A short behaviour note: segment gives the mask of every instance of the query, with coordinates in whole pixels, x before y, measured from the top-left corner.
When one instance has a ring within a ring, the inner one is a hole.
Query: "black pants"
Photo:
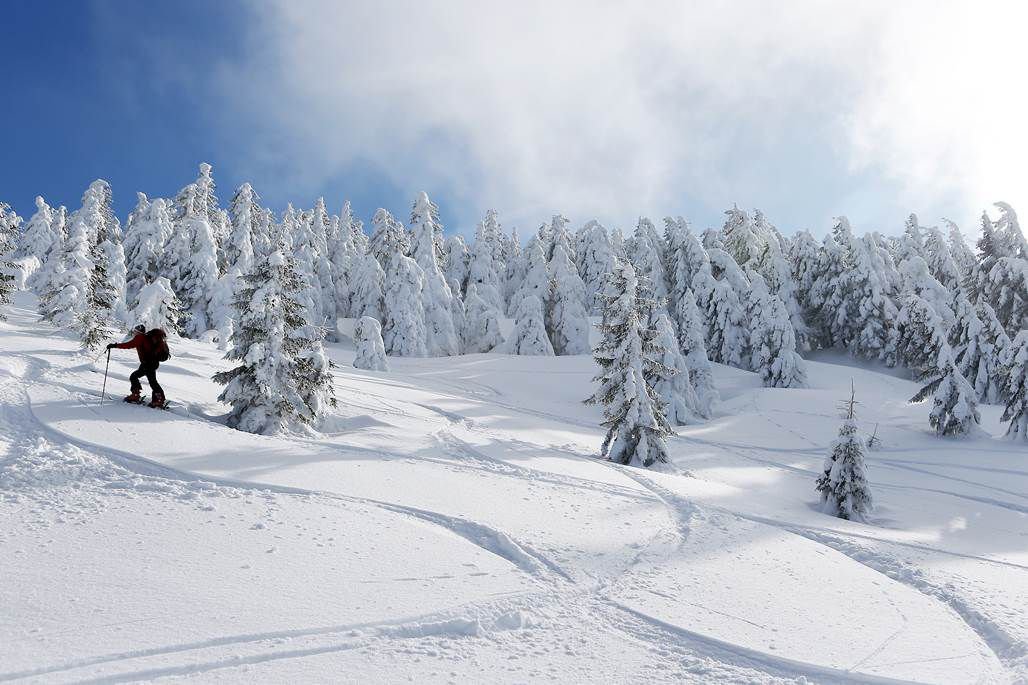
[[[131,391],[138,392],[142,389],[140,377],[145,376],[153,394],[156,395],[164,396],[163,390],[159,384],[156,377],[156,373],[159,363],[152,364],[154,365],[141,364],[137,370],[130,375]]]

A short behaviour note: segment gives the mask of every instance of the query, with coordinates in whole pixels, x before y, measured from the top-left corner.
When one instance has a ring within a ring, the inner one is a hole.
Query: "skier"
[[[161,361],[166,361],[170,356],[166,340],[166,334],[162,329],[156,328],[148,332],[142,324],[133,327],[133,337],[125,342],[108,344],[106,349],[136,349],[140,364],[139,368],[130,375],[131,394],[123,399],[127,402],[142,403],[140,377],[145,376],[152,391],[152,397],[148,406],[152,408],[163,408],[166,402],[164,393],[156,378],[156,372]]]

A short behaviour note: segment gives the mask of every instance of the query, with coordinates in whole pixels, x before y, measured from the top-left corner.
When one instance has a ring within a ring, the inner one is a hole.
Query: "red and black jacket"
[[[114,347],[121,349],[136,349],[139,360],[141,364],[150,365],[157,365],[158,361],[155,355],[155,342],[150,336],[145,333],[136,333],[132,339],[126,342],[115,344]]]

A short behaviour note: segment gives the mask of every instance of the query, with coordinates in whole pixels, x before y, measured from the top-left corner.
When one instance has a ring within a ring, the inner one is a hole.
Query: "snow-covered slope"
[[[103,367],[78,354],[75,343],[37,322],[31,297],[23,295],[0,332],[0,682],[132,681],[168,676],[214,681],[339,682],[588,682],[767,682],[805,679],[820,682],[1017,682],[1028,675],[1028,451],[985,434],[966,440],[941,440],[927,432],[927,407],[905,404],[917,387],[905,380],[831,357],[809,364],[811,390],[764,390],[755,374],[716,367],[723,402],[712,422],[682,429],[670,445],[676,468],[670,473],[625,468],[598,461],[599,409],[582,405],[596,368],[588,357],[541,358],[482,355],[437,359],[390,359],[391,373],[352,370],[352,350],[331,345],[339,406],[318,438],[261,437],[227,429],[211,375],[225,366],[213,345],[177,340],[160,377],[176,408],[166,412],[120,403],[134,359],[128,351],[112,354],[108,392],[116,400],[98,407]],[[812,486],[839,423],[834,406],[853,380],[862,430],[878,429],[883,448],[868,455],[878,508],[867,525],[821,515]],[[995,436],[1002,432],[996,407],[983,407],[983,426]]]

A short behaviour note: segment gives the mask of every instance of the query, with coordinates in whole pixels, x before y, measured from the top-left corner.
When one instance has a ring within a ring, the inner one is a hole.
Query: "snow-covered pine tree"
[[[230,227],[229,238],[224,247],[225,261],[230,271],[234,266],[239,274],[246,274],[252,270],[258,246],[267,251],[269,236],[263,234],[264,229],[263,214],[259,203],[260,197],[249,183],[243,183],[236,191],[231,199],[228,211]]]
[[[676,217],[666,216],[664,220],[664,243],[666,247],[664,262],[665,273],[667,278],[668,292],[665,306],[673,320],[677,305],[678,296],[687,288],[691,286],[693,273],[690,262],[683,257],[683,243],[686,233],[690,231],[687,221],[681,216]]]
[[[182,189],[176,197],[172,209],[174,232],[167,245],[162,263],[161,273],[167,275],[179,299],[189,316],[186,332],[190,337],[198,337],[215,326],[209,302],[217,289],[219,274],[216,236],[210,223],[206,199],[196,184],[190,184]]]
[[[1000,208],[1001,216],[994,224],[984,211],[982,217],[982,233],[977,243],[978,259],[972,274],[967,281],[969,298],[974,302],[986,302],[991,306],[1009,335],[1013,336],[1028,324],[1028,298],[1025,294],[1028,278],[1028,264],[1024,257],[1024,237],[1021,233],[1016,215],[1007,203],[995,203]]]
[[[725,251],[729,253],[741,268],[753,267],[759,259],[766,246],[765,240],[757,235],[752,220],[746,212],[735,206],[733,208],[725,211],[727,218],[721,230],[721,240]]]
[[[296,211],[290,203],[283,217],[283,223],[292,236],[293,257],[296,261],[296,267],[300,276],[306,284],[303,294],[306,311],[304,317],[308,322],[320,326],[324,324],[326,318],[323,309],[324,298],[321,289],[321,283],[317,274],[317,266],[322,257],[319,251],[319,241],[314,228],[313,213],[309,211]]]
[[[707,252],[710,259],[709,265],[703,265],[694,278],[693,288],[697,302],[705,318],[707,349],[711,360],[739,367],[749,368],[749,342],[745,322],[745,299],[750,285],[732,257],[719,248],[711,247]]]
[[[120,228],[110,209],[110,186],[104,181],[95,181],[83,195],[83,206],[69,217],[69,236],[63,245],[62,264],[41,296],[39,307],[44,319],[59,327],[76,331],[85,348],[92,350],[108,338],[118,294],[112,285],[108,270],[108,259],[122,254],[120,243],[112,250],[113,241],[120,238]],[[123,279],[118,285],[123,289]]]
[[[987,276],[1000,257],[1009,256],[1003,253],[1001,242],[996,237],[994,224],[987,213],[983,211],[981,219],[981,233],[976,244],[976,262],[966,281],[966,287],[969,299],[973,302],[985,301],[992,302],[988,289]]]
[[[503,344],[504,340],[499,323],[500,314],[495,308],[478,295],[477,288],[473,283],[468,285],[468,291],[465,300],[467,321],[465,327],[463,352],[470,354],[490,352]]]
[[[505,234],[499,220],[498,213],[494,210],[488,210],[483,220],[492,226],[492,230],[488,232],[494,236],[492,242],[494,249],[494,262],[500,279],[501,291],[502,287],[503,276],[506,270],[506,265],[508,257],[512,254],[512,247],[510,244],[510,236]],[[517,252],[521,249],[519,244],[513,252]],[[514,235],[516,239],[516,230],[514,230]]]
[[[563,243],[559,240],[555,245],[549,265],[552,271],[551,298],[547,305],[546,327],[556,355],[573,355],[584,354],[590,351],[589,340],[589,322],[584,305],[585,295],[585,287]]]
[[[425,325],[425,345],[428,356],[451,356],[459,353],[459,345],[452,315],[453,295],[440,267],[439,245],[443,230],[438,213],[438,209],[425,192],[421,192],[413,205],[410,220],[412,232],[411,255],[421,270],[423,279],[422,302]]]
[[[372,253],[368,252],[361,256],[357,257],[353,275],[354,290],[351,296],[350,317],[355,318],[366,316],[382,321],[384,317],[385,272],[379,262]]]
[[[753,219],[753,229],[758,238],[764,246],[768,245],[772,245],[784,254],[789,252],[789,241],[768,219],[766,215],[759,209],[755,209]],[[767,247],[763,247],[757,261],[763,260],[763,255]]]
[[[332,228],[332,221],[325,204],[324,198],[320,197],[316,201],[311,214],[312,231],[314,236],[317,250],[317,255],[314,265],[314,273],[321,299],[320,304],[320,310],[328,328],[334,330],[337,316],[336,309],[336,292],[333,267],[329,250],[329,239]]]
[[[577,256],[574,241],[569,228],[570,222],[568,218],[560,214],[552,215],[548,236],[549,240],[546,246],[546,250],[547,262],[552,261],[555,249],[561,245],[569,258],[574,262]]]
[[[235,192],[230,202],[229,211],[230,231],[244,231],[244,226],[249,225],[249,231],[254,263],[262,256],[267,256],[274,249],[272,232],[275,222],[274,213],[270,210],[261,206],[261,197],[249,183],[244,183]]]
[[[380,323],[377,319],[365,316],[358,319],[355,324],[354,331],[356,350],[353,366],[360,369],[385,372],[390,370],[386,356]]]
[[[1007,401],[1001,420],[1010,422],[1006,435],[1008,439],[1018,441],[1028,441],[1028,330],[1021,330],[1012,343],[1008,357],[1009,361],[1009,370],[1006,381],[1006,391]]]
[[[237,325],[233,328],[233,346],[225,358],[239,362],[235,368],[214,375],[214,380],[225,387],[218,399],[233,406],[227,420],[230,426],[247,432],[269,434],[316,423],[327,406],[335,403],[328,363],[319,338],[310,336],[319,330],[303,318],[304,306],[297,296],[303,284],[297,272],[283,233],[279,231],[273,236],[270,254],[258,256],[252,272],[243,276],[244,285],[237,294],[235,305]]]
[[[724,248],[723,236],[719,229],[709,227],[700,234],[701,243],[705,249],[710,249],[714,248],[723,250]]]
[[[414,260],[399,253],[395,253],[390,261],[385,280],[385,289],[383,295],[384,331],[384,342],[387,353],[392,356],[413,357],[427,357],[425,315],[423,303],[424,276],[422,270]]]
[[[5,321],[7,317],[7,308],[12,302],[12,297],[16,288],[14,271],[16,266],[14,260],[18,247],[18,226],[15,222],[13,213],[7,204],[0,202],[0,321]]]
[[[644,217],[639,219],[629,250],[629,256],[639,276],[646,278],[650,284],[655,298],[659,301],[665,301],[668,297],[668,281],[664,266],[665,250],[664,242],[651,221]]]
[[[545,328],[543,306],[538,297],[534,295],[527,295],[519,302],[517,311],[515,315],[515,326],[510,336],[498,351],[512,355],[541,356],[554,356],[554,351]]]
[[[62,205],[53,210],[53,223],[52,223],[55,233],[58,237],[60,242],[66,239],[68,231],[67,221],[68,217],[68,213],[67,208],[63,205]]]
[[[484,220],[478,224],[474,243],[471,248],[467,282],[476,285],[479,296],[496,309],[502,309],[504,304],[501,275],[505,270],[505,266],[497,260],[497,256],[500,252],[497,213],[489,209]]]
[[[844,519],[863,521],[873,508],[873,500],[867,476],[864,452],[865,448],[864,441],[858,436],[855,415],[855,400],[852,393],[850,399],[844,403],[844,421],[825,461],[822,475],[817,479],[816,490],[820,493],[825,512]]]
[[[808,322],[816,339],[815,348],[830,348],[837,344],[837,323],[842,305],[844,289],[844,282],[848,268],[846,261],[846,249],[835,238],[836,229],[825,237],[819,249],[814,279],[809,290],[808,300],[814,308],[808,313]],[[840,226],[841,222],[836,225],[837,230]]]
[[[942,286],[952,293],[954,289],[960,286],[962,281],[961,271],[951,253],[950,248],[943,233],[938,227],[933,226],[926,229],[925,234],[925,260],[932,275]]]
[[[56,273],[63,269],[62,259],[63,253],[63,244],[67,236],[67,209],[63,206],[51,210],[51,226],[53,234],[53,241],[46,253],[41,259],[41,265],[29,278],[27,285],[38,294],[45,292],[54,278]]]
[[[1003,364],[1010,340],[991,307],[985,301],[972,306],[962,289],[958,289],[955,294],[952,307],[956,314],[956,324],[949,330],[947,339],[952,350],[955,363],[975,389],[977,398],[990,404],[998,402],[1002,395]]]
[[[841,320],[837,321],[837,328],[841,333],[841,341],[852,355],[866,359],[883,359],[892,354],[890,346],[898,312],[894,303],[887,293],[887,286],[882,280],[882,273],[875,258],[877,247],[872,236],[868,235],[853,242],[848,260],[849,268],[843,278],[844,292],[842,299],[845,308],[840,312]]]
[[[255,258],[254,241],[259,238],[263,239],[263,215],[257,202],[258,197],[249,184],[245,183],[236,192],[231,201],[228,213],[228,233],[222,241],[220,253],[226,270],[220,277],[209,301],[212,325],[217,329],[220,349],[227,349],[231,341],[235,318],[234,303],[243,284],[242,276],[252,271]]]
[[[87,239],[90,244],[99,244],[107,240],[120,243],[122,238],[120,223],[114,213],[112,203],[112,192],[110,184],[102,179],[97,179],[91,183],[82,196],[82,206],[74,212],[68,219],[69,223],[79,219],[84,220],[87,233]]]
[[[147,284],[156,280],[162,274],[161,267],[166,245],[175,231],[166,201],[160,198],[151,201],[142,193],[137,193],[138,201],[136,207],[130,215],[126,229],[123,245],[125,251],[127,275],[126,296],[130,306],[135,308],[140,290]]]
[[[526,247],[524,258],[526,262],[526,271],[517,290],[512,296],[508,308],[508,312],[516,317],[519,310],[521,301],[527,297],[536,297],[540,302],[548,302],[550,298],[551,279],[547,262],[540,240],[534,239]]]
[[[372,219],[372,233],[368,242],[368,249],[378,260],[383,269],[388,271],[391,258],[395,255],[405,256],[409,254],[410,248],[410,238],[403,226],[395,217],[385,209],[379,208]]]
[[[758,237],[762,246],[761,251],[753,263],[754,270],[763,276],[770,292],[781,300],[788,314],[794,333],[797,349],[808,350],[812,348],[808,327],[804,318],[804,308],[800,301],[800,294],[792,273],[792,267],[786,255],[790,246],[775,226],[771,224],[760,210],[756,210],[754,220],[754,232]]]
[[[21,227],[24,222],[22,217],[17,214],[7,203],[0,202],[4,208],[0,216],[7,226],[13,227],[15,235],[15,250],[20,241]]]
[[[904,231],[897,244],[898,252],[896,256],[896,261],[901,263],[914,257],[925,258],[925,247],[923,229],[919,224],[918,215],[911,213],[905,223]]]
[[[72,279],[68,273],[69,267],[78,266],[75,258],[80,246],[76,243],[72,251],[71,234],[61,243],[61,252],[51,256],[49,262],[51,268],[46,280],[40,284],[37,310],[42,320],[60,328],[69,327],[73,317],[73,307],[85,291],[78,288],[65,290],[67,286],[73,283],[77,284],[78,278]],[[84,242],[85,249],[81,254],[83,259],[88,259],[88,245]]]
[[[808,329],[806,345],[812,349],[822,347],[827,337],[819,320],[820,303],[814,298],[813,287],[820,274],[821,261],[820,246],[808,231],[804,230],[797,233],[790,246],[788,258],[792,268],[792,274],[804,322]]]
[[[900,270],[903,277],[903,293],[916,295],[928,303],[934,309],[946,331],[953,325],[955,317],[950,306],[952,295],[941,283],[932,276],[924,259],[915,255],[901,263]]]
[[[604,308],[600,328],[602,339],[594,352],[594,358],[601,369],[595,380],[600,385],[586,403],[603,405],[606,435],[601,448],[602,457],[618,463],[646,467],[669,461],[665,439],[673,433],[665,414],[663,404],[654,387],[660,374],[665,373],[660,362],[664,352],[659,348],[656,331],[649,327],[650,313],[657,305],[651,293],[630,262],[618,260],[604,289]]]
[[[212,173],[212,166],[207,163],[200,163],[197,180],[190,184],[194,187],[193,196],[194,209],[205,216],[210,227],[215,246],[215,251],[218,275],[222,274],[227,268],[223,246],[227,241],[230,230],[228,214],[220,208],[216,192],[216,186]]]
[[[909,402],[915,403],[922,402],[930,396],[933,396],[933,407],[929,416],[929,424],[939,435],[961,435],[970,433],[979,425],[980,417],[974,390],[957,367],[950,348],[945,345],[940,352],[937,364],[939,374],[927,383]]]
[[[108,271],[108,260],[113,256],[105,250],[113,244],[108,240],[93,247],[90,253],[90,261],[92,266],[86,288],[85,301],[78,314],[74,326],[85,349],[91,352],[96,350],[112,336],[112,321],[117,313],[123,322],[128,319],[127,312],[117,312],[116,307],[124,308],[123,290],[124,286],[123,273],[120,282],[121,291],[116,290]],[[121,247],[119,243],[113,257],[120,253]]]
[[[1009,335],[1015,335],[1020,330],[1028,328],[1028,260],[1016,257],[1000,257],[986,276],[982,295],[992,308]]]
[[[457,293],[466,293],[470,266],[471,254],[463,237],[459,235],[451,235],[446,240],[444,250],[444,262],[443,269],[447,282],[451,284],[451,292],[455,281],[458,286]]]
[[[354,246],[358,254],[362,254],[368,250],[370,243],[370,236],[364,231],[364,225],[362,220],[354,216],[351,223],[351,234]]]
[[[456,280],[449,282],[450,289],[453,294],[450,303],[450,310],[457,342],[459,352],[463,353],[465,346],[465,338],[467,331],[467,308],[461,294],[460,285]]]
[[[128,305],[126,297],[126,277],[127,271],[122,243],[107,240],[99,246],[105,263],[106,273],[105,280],[109,288],[112,299],[112,316],[118,321],[128,324]]]
[[[942,352],[947,345],[946,334],[940,320],[933,307],[920,297],[914,294],[908,294],[897,317],[894,347],[896,351],[896,363],[909,368],[915,381],[938,375],[939,371],[938,363]]]
[[[974,253],[968,245],[959,227],[955,222],[944,218],[943,220],[947,227],[950,253],[959,271],[961,280],[961,284],[965,283],[967,278],[972,274],[976,263],[976,258]]]
[[[676,308],[677,336],[678,346],[685,358],[689,371],[691,383],[697,398],[696,412],[704,418],[710,418],[713,406],[720,398],[714,383],[712,366],[708,357],[704,337],[704,320],[697,306],[693,291],[689,289],[679,296]]]
[[[598,221],[592,220],[585,224],[579,232],[576,245],[579,273],[585,287],[586,298],[585,303],[587,313],[598,314],[602,308],[602,292],[603,284],[614,265],[615,255],[608,231]]]
[[[837,272],[833,281],[828,284],[827,293],[829,297],[824,313],[826,317],[824,321],[830,333],[833,346],[848,347],[851,317],[859,308],[851,282],[854,275],[853,271],[860,252],[859,242],[847,217],[841,216],[836,218],[836,222],[832,229],[832,237],[838,251],[835,255]]]
[[[141,230],[143,221],[149,210],[151,202],[145,193],[137,192],[137,202],[134,208],[129,213],[123,232],[123,249],[125,253],[126,271],[126,299],[131,307],[139,291],[146,283],[156,277],[158,254],[158,250],[152,250],[153,259],[148,259],[147,250],[146,230]],[[152,264],[153,272],[147,270]],[[168,225],[170,229],[170,215]],[[163,248],[163,243],[159,246]]]
[[[1002,251],[1005,256],[1015,258],[1028,259],[1028,244],[1022,231],[1015,211],[1007,202],[997,202],[993,204],[1000,210],[1000,217],[995,223],[996,236],[1002,245]]]
[[[750,347],[752,358],[752,368],[760,374],[766,387],[797,388],[806,386],[805,363],[796,351],[795,335],[785,305],[778,296],[770,293],[763,278],[758,273],[750,273],[751,290],[748,297],[750,334]]]
[[[340,216],[334,219],[335,224],[328,242],[328,249],[334,287],[334,307],[336,320],[353,316],[353,298],[358,286],[356,272],[362,256],[354,239],[354,219],[349,201],[345,201]],[[334,338],[336,328],[334,324],[332,328]]]
[[[154,281],[142,287],[136,295],[134,307],[129,318],[135,324],[142,324],[148,329],[160,328],[167,332],[181,335],[184,329],[184,319],[186,315],[174,292],[168,279],[164,277],[157,277]]]
[[[260,216],[259,222],[259,230],[255,230],[254,237],[254,242],[255,260],[260,256],[266,256],[274,251],[274,247],[276,238],[276,234],[279,228],[275,213],[271,208],[257,208]]]
[[[111,185],[103,179],[97,179],[87,188],[82,198],[82,205],[73,215],[69,221],[84,220],[90,247],[91,258],[98,264],[102,261],[104,290],[105,294],[98,300],[104,302],[110,299],[110,312],[106,315],[108,319],[113,317],[127,324],[126,283],[126,268],[120,223],[113,211]]]
[[[668,308],[672,315],[673,320],[676,320],[679,300],[687,290],[691,290],[694,277],[705,265],[709,267],[709,258],[704,248],[683,217],[665,217],[665,239],[668,246],[667,267],[669,285]]]
[[[615,257],[622,260],[627,260],[628,258],[626,243],[622,229],[619,227],[612,227],[610,231],[611,244]]]
[[[654,385],[654,392],[663,404],[668,422],[674,425],[684,425],[696,423],[699,415],[700,401],[692,385],[688,363],[679,348],[673,323],[664,307],[655,307],[651,314],[651,328],[656,332],[655,344],[660,353],[658,358],[659,364]]]
[[[977,361],[980,355],[978,348],[978,342],[982,335],[984,326],[977,314],[976,308],[967,298],[962,289],[957,289],[954,294],[952,308],[955,314],[955,322],[948,332],[947,341],[951,349],[955,365],[973,382],[974,375],[968,375],[972,366],[977,370]]]
[[[54,217],[52,209],[40,195],[35,198],[36,211],[22,227],[16,254],[21,257],[36,257],[42,264],[53,245],[61,239],[53,224]]]
[[[504,307],[501,311],[506,311],[514,294],[520,286],[526,273],[527,265],[523,255],[521,241],[516,227],[511,230],[510,236],[504,239],[504,259],[506,268],[503,277],[504,282],[503,286]]]
[[[1007,371],[1006,366],[1012,343],[992,309],[987,303],[979,302],[975,310],[976,315],[981,327],[974,340],[974,345],[957,358],[958,366],[972,384],[979,400],[991,404],[1001,403],[1005,398],[1005,379]]]
[[[216,332],[215,338],[220,350],[227,350],[231,343],[232,333],[235,324],[233,303],[236,292],[241,285],[238,272],[232,268],[219,278],[209,299],[209,307],[211,314],[211,322]]]
[[[889,249],[885,238],[875,231],[865,235],[864,241],[867,245],[874,268],[879,274],[887,295],[895,299],[899,297],[903,286],[903,278]]]

